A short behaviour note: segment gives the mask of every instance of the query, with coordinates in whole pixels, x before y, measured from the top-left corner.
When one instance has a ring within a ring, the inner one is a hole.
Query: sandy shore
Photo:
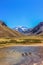
[[[43,46],[43,43],[37,43],[39,44],[34,43],[36,44],[8,44],[0,45],[0,48],[10,47],[15,46]]]

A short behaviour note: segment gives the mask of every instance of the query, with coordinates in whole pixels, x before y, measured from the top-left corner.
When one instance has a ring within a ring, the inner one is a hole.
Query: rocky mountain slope
[[[40,34],[43,34],[43,22],[41,22],[31,30],[32,35],[33,34],[38,34],[36,35]]]
[[[23,34],[21,34],[18,32],[9,28],[3,21],[0,21],[0,37],[18,37],[22,35]]]
[[[21,33],[28,35],[43,35],[43,22],[40,22],[38,25],[33,28],[19,27],[18,27],[14,29]]]

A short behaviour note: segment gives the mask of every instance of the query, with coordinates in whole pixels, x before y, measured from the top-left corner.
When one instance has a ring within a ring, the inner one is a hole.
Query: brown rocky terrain
[[[22,35],[16,31],[11,29],[2,21],[0,21],[0,37],[18,37]]]

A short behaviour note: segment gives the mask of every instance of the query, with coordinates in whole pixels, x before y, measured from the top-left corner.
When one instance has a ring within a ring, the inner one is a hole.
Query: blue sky
[[[13,28],[19,26],[25,26],[30,28],[36,26],[39,22],[43,21],[43,0],[0,0],[0,20],[6,21],[4,22],[11,28]]]

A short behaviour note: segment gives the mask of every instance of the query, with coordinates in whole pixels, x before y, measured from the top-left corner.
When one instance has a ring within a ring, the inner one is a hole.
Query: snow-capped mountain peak
[[[27,30],[28,28],[23,26],[20,26],[13,28],[17,31],[22,32]]]

